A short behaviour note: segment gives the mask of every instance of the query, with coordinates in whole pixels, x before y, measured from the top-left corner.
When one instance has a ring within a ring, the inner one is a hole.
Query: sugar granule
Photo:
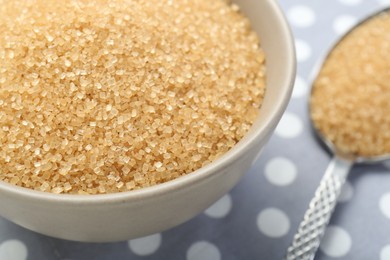
[[[2,146],[0,153],[0,180],[25,187],[46,192],[80,194],[112,193],[142,188],[172,180],[210,163],[233,147],[249,129],[258,114],[265,90],[265,75],[264,54],[260,47],[258,37],[250,28],[249,20],[240,13],[238,7],[221,0],[114,0],[72,0],[68,1],[15,0],[0,2],[0,139]]]

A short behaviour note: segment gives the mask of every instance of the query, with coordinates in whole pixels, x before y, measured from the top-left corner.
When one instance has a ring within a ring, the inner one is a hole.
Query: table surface
[[[288,108],[277,129],[260,158],[235,188],[203,213],[184,224],[165,232],[139,239],[114,243],[78,243],[47,237],[27,230],[0,218],[0,260],[40,260],[129,259],[152,260],[223,260],[282,259],[312,196],[330,160],[330,155],[326,153],[313,137],[310,130],[306,109],[310,75],[313,67],[342,33],[358,21],[379,9],[390,5],[390,0],[341,0],[323,1],[301,0],[278,0],[291,24],[296,40],[298,67],[294,93]],[[390,173],[390,163],[371,166],[358,165],[353,168],[315,260],[342,259],[365,260],[369,259],[390,260]]]

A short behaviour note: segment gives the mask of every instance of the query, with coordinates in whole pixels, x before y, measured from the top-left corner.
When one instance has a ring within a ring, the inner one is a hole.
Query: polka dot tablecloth
[[[340,34],[371,13],[390,4],[390,0],[341,0],[323,1],[301,0],[278,0],[291,24],[295,37],[298,66],[294,92],[289,107],[262,155],[236,187],[204,212],[188,222],[165,232],[137,239],[115,243],[78,243],[47,237],[24,229],[0,218],[0,260],[83,260],[126,259],[149,260],[265,260],[282,259],[312,196],[329,162],[330,158],[313,137],[311,133],[307,116],[307,99],[309,88],[309,79],[313,66]],[[360,165],[354,166],[315,260],[343,259],[347,260],[390,260],[390,162],[375,166]]]

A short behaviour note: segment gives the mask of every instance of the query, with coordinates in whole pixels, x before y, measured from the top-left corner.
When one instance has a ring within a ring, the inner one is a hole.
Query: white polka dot
[[[339,0],[342,4],[351,6],[360,4],[361,2],[362,4],[362,0]]]
[[[352,199],[354,191],[353,187],[350,182],[347,181],[342,189],[341,193],[338,199],[339,202],[346,202]]]
[[[335,226],[328,226],[322,241],[320,245],[320,249],[322,250],[325,255],[332,257],[340,257],[344,256],[349,252],[351,248],[352,242],[350,235],[342,228]]]
[[[205,211],[204,213],[208,216],[214,218],[222,218],[228,215],[232,207],[232,200],[230,195],[228,194],[226,194],[206,210]]]
[[[307,84],[303,78],[301,76],[297,75],[295,80],[294,89],[292,95],[293,98],[298,98],[304,96],[307,92],[308,88]]]
[[[23,260],[27,259],[28,253],[27,248],[24,243],[18,240],[8,240],[0,244],[0,259],[3,260]]]
[[[297,173],[297,169],[294,163],[288,159],[286,158],[280,157],[279,157],[271,159],[266,165],[265,170],[265,175],[268,181],[273,184],[276,185],[281,186],[285,186],[290,184],[295,180]]]
[[[386,193],[388,194],[384,194],[380,199],[379,204],[381,212],[388,218],[390,218],[390,193]]]
[[[293,7],[289,10],[288,11],[287,16],[291,24],[296,26],[299,27],[308,27],[314,24],[316,17],[314,11],[308,7],[299,5]]]
[[[386,245],[388,246],[383,247],[380,253],[380,260],[390,260],[390,245]]]
[[[142,256],[150,255],[156,252],[160,246],[161,244],[162,238],[161,234],[153,234],[155,235],[146,236],[141,238],[130,240],[128,243],[130,248],[134,254]]]
[[[297,116],[296,115],[289,112],[286,112],[283,116],[278,125],[275,131],[276,134],[281,137],[286,138],[293,138],[298,136],[302,133],[303,129],[303,125],[301,119]]]
[[[333,25],[333,29],[336,33],[340,35],[345,33],[355,25],[356,25],[357,21],[358,21],[356,17],[348,15],[341,15],[334,20]]]
[[[308,43],[304,41],[299,39],[295,39],[295,44],[297,57],[297,61],[299,62],[303,62],[308,60],[311,56],[312,52],[311,48]]]
[[[214,245],[209,242],[205,241],[200,241],[191,245],[187,252],[187,260],[220,260],[221,258],[221,254],[218,248]]]
[[[380,5],[384,6],[388,7],[386,6],[390,6],[390,0],[380,0],[378,1]]]
[[[270,208],[263,210],[258,216],[257,221],[257,225],[260,231],[267,236],[273,238],[278,238],[283,236],[287,234],[290,228],[290,221],[286,214],[282,211],[278,209],[274,208]]]

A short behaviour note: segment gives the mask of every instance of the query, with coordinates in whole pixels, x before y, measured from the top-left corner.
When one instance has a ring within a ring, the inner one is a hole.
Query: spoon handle
[[[338,197],[345,182],[353,162],[335,156],[330,163],[320,184],[315,193],[314,197],[311,201],[297,232],[294,237],[292,243],[288,249],[285,260],[313,260],[320,243],[322,237],[328,224],[337,202]]]

